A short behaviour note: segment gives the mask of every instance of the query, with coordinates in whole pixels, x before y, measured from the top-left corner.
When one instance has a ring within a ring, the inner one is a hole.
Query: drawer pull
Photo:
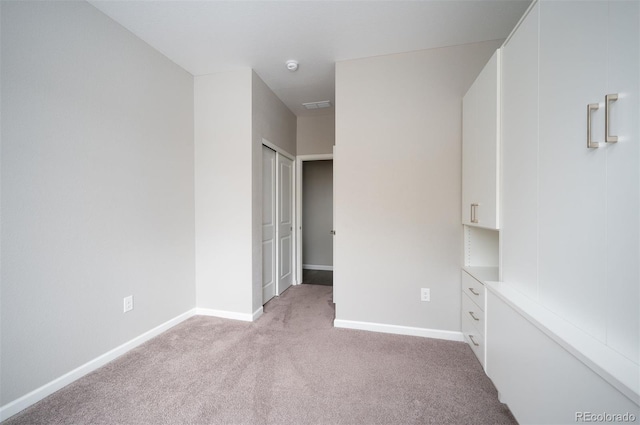
[[[475,316],[473,311],[470,311],[468,312],[471,317],[476,321],[477,321],[481,320]]]
[[[481,295],[476,291],[475,290],[475,289],[470,287],[469,290],[471,293],[477,296]]]
[[[473,337],[473,336],[469,334],[470,335],[468,335],[474,346],[478,346],[481,344],[476,343],[476,342]]]

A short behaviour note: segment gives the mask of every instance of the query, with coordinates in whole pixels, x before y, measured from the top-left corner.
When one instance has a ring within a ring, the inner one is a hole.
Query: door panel
[[[606,34],[604,30],[608,4],[604,2],[567,2],[549,1],[540,4],[540,69],[539,174],[539,295],[541,303],[600,340],[604,342],[606,318],[601,296],[606,293],[606,264],[600,258],[606,242],[606,157],[603,137],[604,109],[602,104],[592,115],[593,138],[601,143],[600,148],[587,149],[587,105],[604,101],[606,74]]]
[[[462,162],[463,183],[462,190],[462,220],[464,224],[494,229],[498,228],[497,214],[498,174],[497,176],[498,163],[497,152],[499,104],[498,99],[499,57],[500,51],[496,51],[465,95],[463,99],[463,139]],[[478,204],[475,208],[476,222],[472,222],[471,211],[471,204]]]
[[[291,255],[290,256],[292,246],[291,241],[291,236],[288,236],[281,239],[280,244],[280,273],[282,278],[288,275],[292,272]]]
[[[502,277],[504,281],[512,282],[516,289],[535,299],[537,295],[538,276],[537,271],[537,223],[538,195],[537,191],[538,143],[538,39],[539,3],[533,7],[512,38],[504,47],[502,53],[502,150],[503,160],[502,196],[503,202],[501,215],[502,259]]]
[[[276,153],[263,145],[263,186],[262,209],[262,270],[263,268],[262,282],[263,304],[270,300],[276,294],[276,184]]]
[[[611,104],[611,135],[618,135],[618,142],[606,145],[607,193],[607,216],[606,225],[607,243],[605,251],[607,268],[606,309],[608,313],[607,334],[607,345],[636,362],[640,357],[640,314],[639,310],[640,288],[640,143],[640,99],[640,65],[639,61],[640,41],[639,21],[640,7],[639,2],[626,2],[614,1],[609,3],[608,66],[608,79],[607,94],[619,94],[619,99]]]
[[[277,221],[278,227],[279,259],[278,282],[277,292],[279,296],[292,284],[293,273],[292,272],[293,250],[292,240],[293,194],[293,162],[282,155],[277,155],[278,171],[278,186],[277,195],[279,208]]]

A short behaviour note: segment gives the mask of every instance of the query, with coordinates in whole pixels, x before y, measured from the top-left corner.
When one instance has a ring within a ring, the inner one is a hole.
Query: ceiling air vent
[[[315,102],[303,103],[303,106],[308,110],[318,109],[327,108],[331,106],[331,101],[326,100],[328,101],[321,101]]]

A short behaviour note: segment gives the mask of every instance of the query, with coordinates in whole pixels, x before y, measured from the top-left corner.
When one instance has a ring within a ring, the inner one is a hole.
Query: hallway
[[[314,270],[304,269],[303,272],[303,284],[309,284],[329,286],[333,286],[333,271]]]

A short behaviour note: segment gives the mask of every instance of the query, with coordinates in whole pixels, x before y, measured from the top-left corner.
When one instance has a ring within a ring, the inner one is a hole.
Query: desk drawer
[[[463,318],[468,318],[483,338],[485,334],[485,316],[484,311],[479,308],[465,293],[462,297],[462,309],[461,313]]]
[[[483,284],[464,271],[462,271],[462,292],[468,296],[480,309],[484,311],[485,307],[485,288]]]
[[[484,338],[477,329],[473,323],[473,319],[467,315],[468,316],[463,315],[462,320],[462,330],[465,340],[471,348],[475,355],[478,359],[483,367],[484,369],[485,359],[485,342]]]

